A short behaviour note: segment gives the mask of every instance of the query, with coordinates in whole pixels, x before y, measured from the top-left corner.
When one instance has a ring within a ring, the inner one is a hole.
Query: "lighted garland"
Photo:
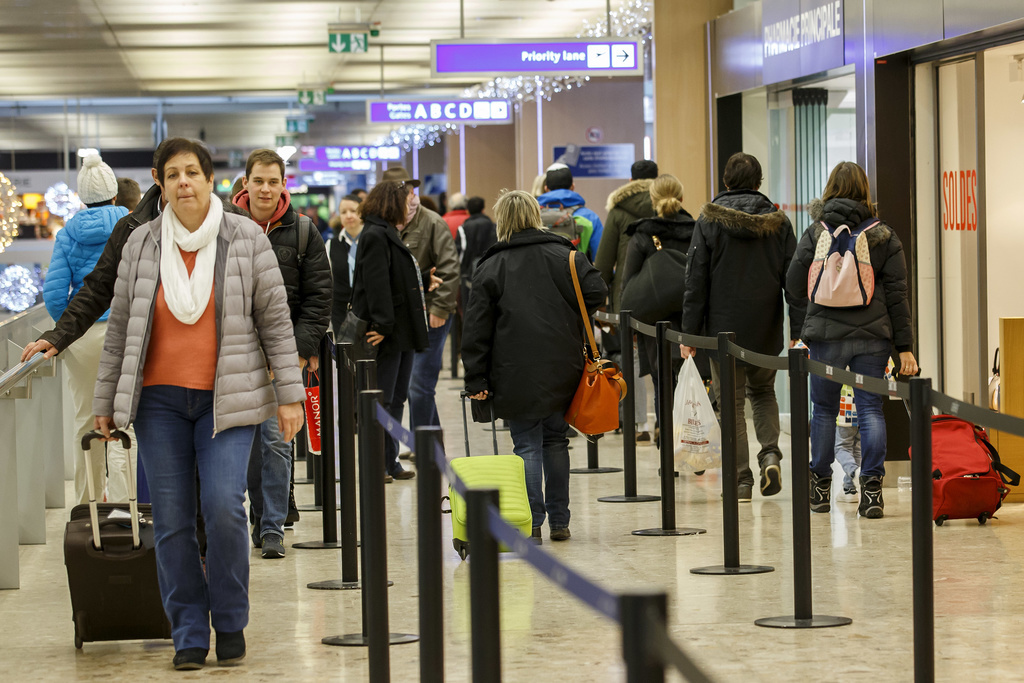
[[[9,311],[17,313],[26,310],[35,304],[39,295],[39,279],[30,269],[20,265],[10,265],[0,272],[0,306]]]
[[[18,233],[17,215],[21,205],[14,186],[7,177],[0,173],[0,252],[2,252],[11,244]]]
[[[377,146],[398,146],[407,151],[435,145],[441,141],[443,135],[458,131],[460,125],[447,123],[446,124],[420,125],[405,125],[391,131],[376,142]]]
[[[64,182],[59,182],[47,189],[44,195],[44,199],[49,212],[64,219],[65,221],[69,219],[84,206],[76,193],[69,188]]]

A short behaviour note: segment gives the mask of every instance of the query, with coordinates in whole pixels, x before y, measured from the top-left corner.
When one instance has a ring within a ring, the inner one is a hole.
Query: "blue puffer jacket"
[[[125,207],[108,205],[81,210],[70,219],[65,227],[57,233],[53,253],[43,289],[44,302],[50,315],[55,321],[59,319],[70,301],[83,285],[84,278],[92,271],[117,221],[129,213]],[[110,310],[103,313],[99,320],[106,320]]]

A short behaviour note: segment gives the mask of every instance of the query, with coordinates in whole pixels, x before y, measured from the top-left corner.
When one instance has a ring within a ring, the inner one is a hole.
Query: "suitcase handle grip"
[[[105,439],[102,433],[95,431],[91,431],[83,435],[81,444],[83,451],[89,451],[91,442],[97,439]],[[120,440],[123,447],[128,451],[131,447],[131,439],[125,432],[116,429],[111,432],[111,436]]]

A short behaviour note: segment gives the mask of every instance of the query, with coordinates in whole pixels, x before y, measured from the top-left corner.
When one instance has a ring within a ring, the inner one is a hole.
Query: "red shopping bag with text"
[[[319,379],[317,372],[309,372],[305,384],[305,408],[307,443],[309,452],[316,454],[321,454],[321,413]]]

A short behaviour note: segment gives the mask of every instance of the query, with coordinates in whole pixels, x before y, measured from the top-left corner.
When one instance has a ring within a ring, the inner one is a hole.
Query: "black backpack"
[[[632,276],[622,292],[620,310],[627,310],[631,312],[632,317],[646,324],[653,324],[661,320],[667,320],[671,315],[681,313],[685,291],[687,257],[685,253],[669,248],[663,249],[660,240],[657,236],[651,236],[657,251],[645,260],[639,272]]]

